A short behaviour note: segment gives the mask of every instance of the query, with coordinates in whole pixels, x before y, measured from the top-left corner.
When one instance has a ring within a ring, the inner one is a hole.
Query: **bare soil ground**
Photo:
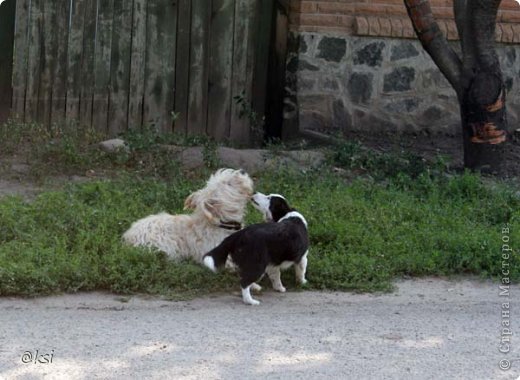
[[[416,135],[398,135],[368,134],[350,133],[347,138],[353,140],[358,140],[364,145],[373,149],[384,152],[404,150],[415,153],[426,158],[431,159],[438,155],[444,155],[450,158],[450,163],[453,168],[462,170],[463,166],[463,144],[461,136],[446,136],[442,135],[432,136],[422,134]],[[500,177],[509,178],[516,178],[520,177],[520,134],[516,133],[505,145],[502,160],[502,167]]]
[[[238,294],[226,294],[189,301],[172,302],[156,298],[126,297],[97,293],[69,295],[33,299],[0,298],[0,379],[104,379],[108,378],[237,379],[517,379],[520,374],[520,340],[513,338],[510,353],[499,353],[501,333],[501,297],[496,283],[467,280],[453,281],[428,279],[398,281],[396,292],[388,294],[364,294],[309,292],[290,292],[281,294],[266,290],[258,297],[263,303],[256,307],[243,305]],[[511,368],[505,372],[498,367],[501,360],[509,360]],[[518,308],[512,306],[511,321],[519,320]],[[518,294],[520,286],[512,286],[511,294]],[[52,357],[52,363],[38,363],[43,361]]]

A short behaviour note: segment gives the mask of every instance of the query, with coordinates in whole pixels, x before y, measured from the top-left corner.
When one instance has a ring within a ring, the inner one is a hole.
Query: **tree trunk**
[[[464,147],[464,161],[465,167],[486,172],[500,171],[501,160],[503,152],[503,144],[506,140],[507,125],[505,99],[505,88],[499,69],[493,73],[486,72],[477,74],[463,91],[460,101],[461,119]]]
[[[454,13],[463,53],[462,61],[450,47],[434,19],[428,0],[403,0],[416,33],[424,48],[456,91],[460,107],[464,152],[464,164],[467,168],[489,172],[500,171],[504,143],[507,139],[507,125],[505,99],[505,88],[499,63],[494,47],[496,17],[501,0],[454,0]]]

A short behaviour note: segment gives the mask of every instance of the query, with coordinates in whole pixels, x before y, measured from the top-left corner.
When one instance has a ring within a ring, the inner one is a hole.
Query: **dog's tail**
[[[225,265],[227,258],[230,253],[233,242],[235,238],[233,234],[222,241],[223,242],[206,254],[204,256],[203,261],[204,265],[214,272],[216,272],[219,267]]]

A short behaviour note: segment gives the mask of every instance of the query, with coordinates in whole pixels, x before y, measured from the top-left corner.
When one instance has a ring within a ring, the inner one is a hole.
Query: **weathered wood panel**
[[[40,74],[42,70],[41,65],[41,52],[43,44],[43,4],[44,0],[31,0],[29,14],[28,39],[28,54],[27,59],[28,63],[27,80],[25,103],[25,120],[38,120],[38,105],[40,81]]]
[[[56,62],[55,58],[58,44],[54,44],[53,40],[55,36],[55,22],[53,19],[56,12],[56,3],[47,1],[41,3],[42,24],[41,35],[42,42],[41,49],[40,72],[40,79],[37,102],[37,121],[48,126],[50,125],[51,113],[52,78]]]
[[[85,22],[85,15],[88,3],[88,0],[72,0],[72,5],[70,17],[70,27],[68,37],[67,72],[66,95],[66,120],[75,121],[80,119],[80,100],[82,77],[82,71],[83,45]]]
[[[235,9],[235,0],[214,0],[212,3],[212,12],[209,62],[210,62],[209,76],[208,111],[208,134],[216,139],[221,141],[229,138],[231,117],[232,87],[231,81],[232,75],[233,46],[234,30],[233,16]]]
[[[208,101],[207,99],[208,91],[209,61],[209,48],[210,28],[212,8],[210,1],[204,0],[193,0],[192,6],[191,29],[190,58],[188,111],[187,130],[189,134],[196,135],[206,134]]]
[[[178,0],[178,19],[176,47],[175,83],[174,87],[175,95],[174,107],[178,117],[175,123],[175,131],[186,135],[188,128],[188,114],[190,67],[191,54],[191,43],[190,38],[191,32],[192,0]]]
[[[272,0],[18,0],[15,40],[15,60],[17,64],[13,74],[13,111],[28,120],[37,120],[46,124],[59,123],[64,120],[94,127],[101,132],[113,135],[145,125],[153,126],[162,131],[173,131],[185,134],[207,134],[220,141],[229,139],[244,144],[250,142],[250,129],[247,117],[240,117],[240,108],[232,98],[243,93],[247,102],[257,102],[255,108],[260,114],[265,92],[271,23],[267,18],[274,8]],[[172,122],[172,111],[180,115],[174,126]]]
[[[174,100],[175,71],[177,17],[177,3],[170,0],[149,0],[147,7],[147,51],[146,56],[144,108],[143,123],[157,128],[162,131],[172,132],[172,115]]]
[[[12,101],[12,116],[19,119],[23,120],[25,111],[25,95],[27,83],[28,32],[29,12],[29,0],[11,0],[11,3],[16,2],[16,10],[15,17],[17,21],[15,24],[15,35],[14,35],[16,47],[13,56],[14,61],[12,83],[13,90]],[[1,20],[0,24],[4,24]]]
[[[143,106],[144,96],[145,74],[146,32],[146,22],[147,0],[133,0],[133,7],[132,31],[131,46],[131,53],[129,94],[128,117],[128,129],[134,129],[141,127],[143,120]]]
[[[16,7],[14,0],[8,0],[0,5],[0,89],[0,123],[6,121],[9,115],[11,107],[12,91],[12,81],[11,81],[13,66],[13,51],[14,27],[14,18]]]
[[[69,24],[71,20],[70,15],[71,0],[58,3],[51,19],[54,24],[53,28],[54,32],[53,45],[55,45],[54,51],[55,53],[53,61],[54,61],[52,77],[51,104],[51,116],[50,120],[51,124],[58,123],[62,123],[65,119],[68,73],[68,42],[70,26]]]
[[[108,131],[109,135],[116,135],[118,132],[127,130],[128,126],[128,105],[131,47],[132,11],[132,2],[127,0],[115,0],[114,7],[114,15],[112,39],[111,71],[110,74],[110,92],[108,116]]]
[[[92,127],[98,131],[103,132],[108,132],[108,114],[110,90],[110,77],[112,38],[112,30],[114,14],[114,0],[98,0],[98,10],[95,45],[94,80],[93,107]]]
[[[253,87],[252,104],[254,109],[262,115],[265,109],[267,93],[266,85],[268,78],[269,54],[271,39],[271,33],[273,24],[272,19],[274,11],[274,1],[264,1],[260,0],[260,9],[258,12],[258,20],[256,34],[258,36],[265,36],[265,38],[260,38],[256,40],[255,57],[255,63]]]
[[[80,113],[79,122],[82,127],[92,127],[94,80],[94,68],[96,45],[97,12],[99,0],[86,0],[84,21],[83,42],[83,50],[81,64],[80,107]]]
[[[252,51],[249,47],[254,44],[254,29],[256,25],[254,16],[258,5],[257,1],[247,0],[236,0],[234,37],[233,60],[233,70],[232,97],[244,96],[246,102],[250,104],[252,97],[253,63],[253,58]],[[231,116],[230,139],[235,142],[246,144],[250,143],[250,130],[249,115],[242,115],[243,111],[234,99],[231,104]]]

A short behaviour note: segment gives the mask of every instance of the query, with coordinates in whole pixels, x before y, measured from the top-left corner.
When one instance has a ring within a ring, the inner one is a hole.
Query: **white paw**
[[[260,301],[253,299],[249,299],[251,300],[245,301],[243,302],[249,305],[255,305],[255,306],[260,304]]]
[[[254,283],[252,284],[251,285],[251,290],[256,292],[260,292],[262,289],[263,288],[259,285],[255,283]]]
[[[286,288],[283,286],[281,285],[274,288],[274,290],[275,290],[282,293],[286,292]]]
[[[304,278],[302,279],[299,280],[299,281],[301,285],[305,285],[308,281]]]

